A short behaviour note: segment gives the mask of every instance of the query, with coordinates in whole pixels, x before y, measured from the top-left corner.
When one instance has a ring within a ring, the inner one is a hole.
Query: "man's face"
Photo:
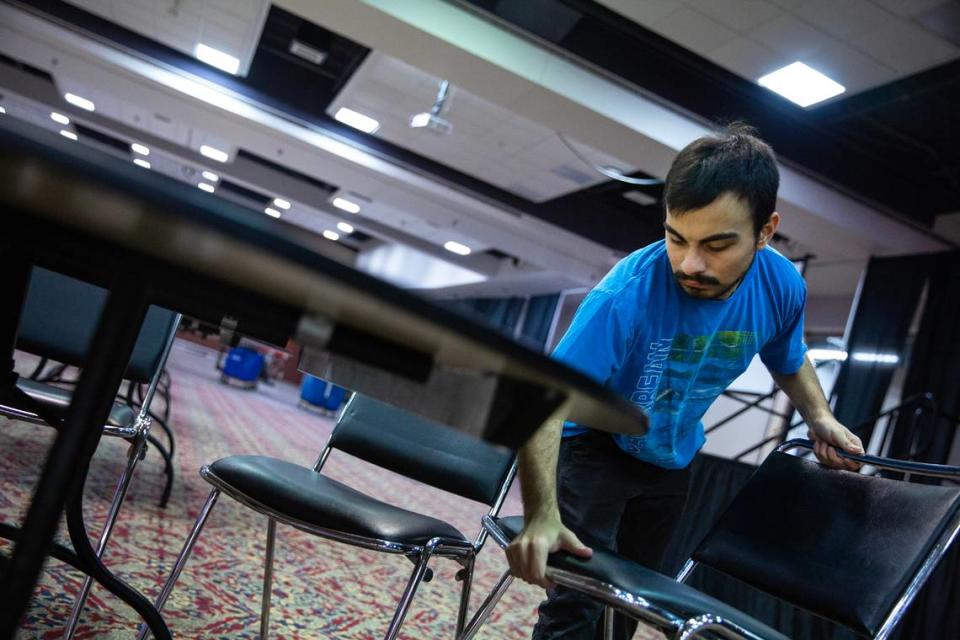
[[[704,207],[673,216],[668,209],[664,224],[668,256],[677,282],[689,296],[704,299],[723,299],[731,294],[750,265],[756,251],[764,247],[775,231],[779,221],[778,213],[773,213],[770,220],[762,229],[759,238],[754,235],[752,219],[748,205],[727,192]]]

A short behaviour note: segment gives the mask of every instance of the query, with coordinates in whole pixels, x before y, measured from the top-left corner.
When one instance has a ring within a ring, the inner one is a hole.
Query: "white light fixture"
[[[322,235],[329,240],[334,241],[339,240],[340,236],[339,234],[331,230],[325,230]]]
[[[411,117],[410,122],[410,127],[415,128],[419,128],[426,127],[430,120],[430,112],[421,112]]]
[[[203,182],[197,184],[198,188],[208,193],[214,193],[215,189],[214,185]]]
[[[133,143],[130,145],[132,151],[137,154],[145,156],[149,156],[150,150],[147,146],[139,143]]]
[[[223,163],[227,161],[229,157],[229,153],[208,145],[201,145],[200,150],[201,155],[216,161]]]
[[[359,213],[361,209],[360,205],[352,201],[342,197],[337,197],[333,199],[332,204],[336,207],[349,213],[355,214]]]
[[[133,163],[137,165],[146,169],[150,169],[152,164],[148,161],[141,158],[134,158]]]
[[[812,348],[807,351],[808,356],[813,360],[818,362],[827,361],[845,361],[848,356],[847,352],[840,349],[820,348]]]
[[[353,110],[342,106],[333,116],[336,120],[362,131],[366,133],[373,133],[379,129],[380,123],[375,119]]]
[[[198,43],[195,48],[195,56],[201,61],[231,74],[235,74],[239,71],[240,60],[236,57],[204,44]]]
[[[444,248],[449,251],[462,256],[468,255],[471,253],[471,249],[465,245],[455,241],[450,240],[444,243]]]
[[[71,104],[87,111],[95,111],[95,104],[90,100],[71,93],[65,93],[64,97],[67,102]]]
[[[349,234],[354,233],[354,227],[348,223],[344,222],[340,222],[337,224],[337,228],[344,233]]]
[[[290,208],[291,204],[287,201],[281,198],[275,198],[272,203],[277,207],[281,209],[286,210]]]
[[[204,179],[213,182],[219,182],[219,176],[213,172],[205,170],[201,174]]]
[[[50,117],[53,121],[57,123],[65,126],[70,124],[70,119],[66,116],[57,112],[51,112]]]
[[[757,80],[759,84],[783,96],[802,107],[806,107],[843,93],[846,88],[825,75],[801,62],[797,61],[762,77]]]
[[[281,212],[271,207],[267,207],[264,209],[264,213],[274,218],[281,218]]]
[[[2,106],[0,106],[0,115],[6,114],[6,109]]]
[[[62,130],[58,133],[62,136],[73,141],[77,141],[78,137],[76,133],[68,130]]]
[[[896,364],[899,362],[899,358],[898,354],[888,353],[862,352],[856,352],[852,354],[853,361],[868,362],[883,364]]]

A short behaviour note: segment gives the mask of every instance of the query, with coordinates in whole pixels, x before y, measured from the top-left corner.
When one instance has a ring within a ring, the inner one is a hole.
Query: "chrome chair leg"
[[[261,640],[266,640],[268,636],[269,619],[272,589],[273,564],[276,532],[276,520],[273,518],[268,518],[267,536],[262,596],[260,635]]]
[[[117,518],[119,510],[125,498],[136,465],[145,450],[146,437],[144,432],[140,432],[130,444],[126,466],[118,481],[102,532],[96,550],[96,556],[102,558],[104,550]],[[75,633],[86,601],[92,586],[93,578],[90,576],[86,576],[72,608],[71,614],[63,635],[63,640],[71,640]]]
[[[200,533],[208,518],[220,494],[220,490],[215,488],[209,494],[201,510],[197,520],[176,561],[172,571],[155,603],[155,607],[158,611],[162,609],[191,553]],[[136,640],[144,640],[149,632],[149,628],[142,623]]]
[[[603,627],[604,625],[603,634],[604,640],[613,640],[614,636],[614,631],[615,609],[609,606],[604,607]]]
[[[434,550],[440,541],[432,538],[424,547],[413,571],[385,636],[385,640],[396,640],[406,614],[418,587],[426,572],[428,564]]]
[[[501,576],[497,584],[480,606],[457,640],[472,640],[479,629],[486,621],[499,601],[515,579],[508,568]]]
[[[461,590],[461,599],[458,614],[455,638],[459,637],[463,631],[466,622],[468,611],[476,556],[470,555],[467,566],[463,570],[463,582]]]

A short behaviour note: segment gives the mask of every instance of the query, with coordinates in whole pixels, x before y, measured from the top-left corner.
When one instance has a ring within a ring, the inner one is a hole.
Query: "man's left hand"
[[[814,443],[814,451],[816,456],[821,463],[834,468],[856,471],[860,469],[861,464],[852,460],[841,458],[837,451],[838,448],[850,453],[862,455],[864,451],[861,440],[848,429],[832,417],[810,425],[808,436]]]

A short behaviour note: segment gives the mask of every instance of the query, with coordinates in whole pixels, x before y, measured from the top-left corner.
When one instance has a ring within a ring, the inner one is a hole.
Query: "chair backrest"
[[[438,425],[362,395],[354,394],[343,410],[329,441],[329,446],[421,482],[482,503],[493,505],[512,466],[514,453],[507,449],[481,441],[463,433]]]
[[[723,572],[779,598],[873,638],[937,544],[960,524],[960,488],[913,483],[830,469],[811,461],[774,451],[759,468],[694,552],[693,559]]]
[[[31,274],[29,285],[21,316],[17,342],[17,347],[25,351],[71,365],[82,367],[86,361],[88,351],[108,294],[108,290],[62,274],[35,266]],[[124,377],[139,382],[149,382],[160,367],[171,325],[178,318],[175,312],[152,306],[148,310]]]

